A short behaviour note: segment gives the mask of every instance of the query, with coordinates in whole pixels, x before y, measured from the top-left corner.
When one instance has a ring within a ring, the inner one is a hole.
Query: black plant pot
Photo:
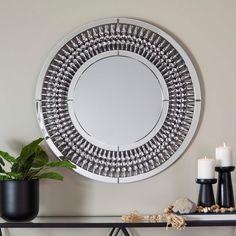
[[[37,216],[39,208],[39,180],[22,180],[18,181],[10,180],[8,181],[1,181],[1,208],[2,218],[8,221],[29,221],[33,219]]]

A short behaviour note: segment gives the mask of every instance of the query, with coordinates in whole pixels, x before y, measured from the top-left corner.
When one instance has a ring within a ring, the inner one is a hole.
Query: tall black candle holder
[[[200,184],[199,194],[198,199],[198,205],[201,206],[205,207],[209,207],[215,204],[215,200],[213,191],[212,184],[215,184],[217,181],[217,179],[196,179],[196,183]]]
[[[230,166],[228,167],[215,167],[215,169],[218,173],[218,178],[217,197],[217,204],[221,207],[229,208],[230,207],[234,207],[234,199],[233,188],[231,178],[231,173],[235,168],[235,166]]]

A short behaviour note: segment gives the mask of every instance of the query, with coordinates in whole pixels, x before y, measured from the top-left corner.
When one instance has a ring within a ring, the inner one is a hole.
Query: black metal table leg
[[[110,236],[117,236],[119,232],[119,231],[122,229],[113,227],[109,235]],[[1,235],[0,234],[0,236],[1,236]]]
[[[0,236],[2,236],[2,228],[0,228]]]
[[[112,228],[111,233],[110,231],[109,236],[112,236],[116,228]],[[0,234],[0,236],[1,236],[1,235]]]
[[[116,232],[115,231],[114,236],[117,236],[120,230],[120,228],[118,228]]]
[[[122,233],[123,231],[124,236],[130,236],[130,235],[126,228],[121,228]]]

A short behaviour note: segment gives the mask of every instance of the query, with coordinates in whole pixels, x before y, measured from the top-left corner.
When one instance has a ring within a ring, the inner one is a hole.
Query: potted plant
[[[39,144],[42,142],[43,138],[39,138],[22,148],[20,155],[16,158],[12,156],[8,153],[0,150],[0,172],[1,194],[1,198],[2,218],[8,221],[27,221],[31,220],[37,216],[39,208],[39,179],[45,179],[63,180],[63,176],[56,172],[49,171],[52,168],[58,167],[69,168],[75,168],[75,165],[68,161],[60,161],[50,162],[48,156]],[[4,165],[6,161],[9,165]]]

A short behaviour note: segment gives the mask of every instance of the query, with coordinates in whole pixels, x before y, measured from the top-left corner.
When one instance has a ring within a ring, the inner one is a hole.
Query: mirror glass
[[[136,142],[142,139],[154,129],[159,119],[162,109],[162,90],[156,76],[151,69],[141,62],[132,58],[123,56],[111,56],[100,60],[94,63],[83,72],[78,79],[75,87],[73,103],[73,109],[76,118],[82,129],[90,136],[101,142],[110,145],[116,145],[118,150],[120,146]]]

